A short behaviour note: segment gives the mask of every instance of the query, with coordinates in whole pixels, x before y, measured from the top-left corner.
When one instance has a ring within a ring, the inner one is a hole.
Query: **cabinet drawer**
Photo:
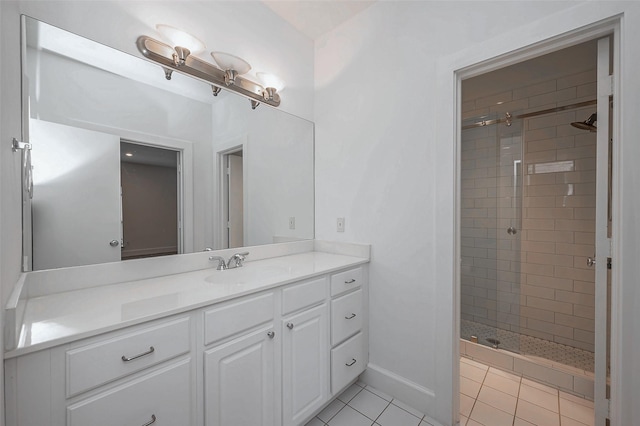
[[[347,271],[334,274],[331,278],[331,296],[335,296],[358,287],[362,286],[362,268],[358,267]]]
[[[367,362],[366,353],[364,346],[363,333],[358,333],[357,335],[335,348],[331,352],[331,388],[334,395],[339,392],[348,384],[355,379],[364,371]]]
[[[244,298],[240,300],[227,303],[215,308],[208,310],[204,313],[204,321],[205,345],[207,345],[241,332],[247,331],[257,326],[273,320],[274,316],[274,293],[272,292],[266,294]]]
[[[361,289],[332,300],[331,305],[331,345],[334,346],[362,329],[363,309],[363,300],[362,291]]]
[[[283,301],[282,314],[286,314],[320,303],[326,299],[327,295],[327,282],[325,277],[313,280],[291,286],[284,289],[282,293]]]
[[[87,426],[142,425],[149,424],[155,417],[155,425],[187,425],[196,424],[192,414],[191,401],[194,396],[190,379],[191,369],[191,360],[187,359],[103,393],[67,407],[67,426]]]
[[[111,381],[125,376],[185,353],[190,351],[190,321],[188,317],[151,327],[146,327],[137,331],[85,346],[66,351],[67,381],[67,398]]]

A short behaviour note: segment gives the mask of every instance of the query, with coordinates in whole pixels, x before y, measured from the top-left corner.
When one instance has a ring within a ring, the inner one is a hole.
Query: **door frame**
[[[126,143],[134,145],[145,146],[162,150],[175,152],[177,156],[176,161],[176,176],[177,194],[176,198],[177,210],[177,254],[189,253],[193,250],[185,251],[185,242],[186,236],[185,229],[185,198],[189,199],[192,195],[186,193],[185,178],[185,148],[178,143],[173,143],[163,144],[143,142],[138,139],[133,140],[128,138],[120,137],[120,143]],[[120,199],[121,229],[121,241],[124,245],[123,211],[122,200],[122,192]]]
[[[248,208],[247,185],[248,181],[247,176],[247,136],[245,135],[240,137],[234,138],[220,144],[214,153],[214,165],[215,169],[214,176],[215,181],[214,186],[214,221],[213,234],[214,249],[226,249],[224,232],[226,228],[225,220],[228,201],[225,198],[225,193],[226,157],[235,152],[242,151],[243,155],[243,207],[244,205],[243,219],[244,241],[247,241]]]
[[[452,385],[449,390],[452,404],[442,410],[448,409],[455,425],[459,418],[460,298],[460,210],[459,206],[461,189],[460,167],[461,155],[461,130],[462,116],[461,81],[539,56],[591,40],[613,35],[613,49],[614,65],[612,74],[614,83],[613,109],[617,112],[610,124],[613,136],[612,157],[613,170],[612,177],[612,216],[614,220],[612,225],[611,246],[616,248],[620,232],[619,213],[620,201],[615,192],[620,186],[618,167],[619,161],[621,101],[621,27],[622,15],[616,14],[609,17],[548,35],[541,41],[532,43],[526,40],[518,46],[518,40],[510,44],[499,43],[500,47],[487,49],[482,54],[484,45],[490,46],[489,42],[473,48],[474,54],[469,54],[470,50],[465,50],[443,60],[439,65],[438,75],[446,78],[447,84],[442,85],[441,90],[448,92],[453,101],[453,108],[450,121],[446,122],[443,126],[450,124],[454,128],[444,129],[437,133],[440,139],[446,139],[445,135],[452,135],[454,143],[449,154],[454,156],[453,170],[446,169],[455,178],[451,188],[453,192],[452,206],[454,219],[453,228],[453,240],[450,276],[454,278],[451,296],[452,310],[442,311],[445,316],[452,315],[453,338],[450,343],[452,356],[449,381]],[[620,320],[618,314],[613,314],[611,320],[611,401],[609,417],[614,425],[620,416],[619,387],[620,372],[615,362],[620,359],[618,351],[620,339]],[[621,305],[619,273],[613,268],[611,282],[612,291],[610,305],[613,312]],[[446,371],[438,381],[445,384]],[[549,19],[559,20],[558,16]],[[574,9],[568,9],[568,15]],[[443,355],[442,362],[447,363]],[[509,38],[501,35],[502,39]],[[521,29],[520,33],[527,33]]]

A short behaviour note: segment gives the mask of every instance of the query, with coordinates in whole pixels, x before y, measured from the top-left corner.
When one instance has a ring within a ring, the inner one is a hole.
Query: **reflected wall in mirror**
[[[24,232],[25,271],[102,263],[136,258],[241,246],[314,238],[314,146],[313,123],[264,105],[252,110],[247,99],[226,91],[213,98],[210,85],[175,72],[171,81],[167,81],[161,68],[143,59],[120,52],[28,17],[23,17],[26,33],[23,67],[28,140],[32,145],[33,199],[25,199]]]

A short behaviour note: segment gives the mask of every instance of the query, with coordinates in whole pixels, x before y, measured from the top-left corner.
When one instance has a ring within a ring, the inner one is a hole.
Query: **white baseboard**
[[[426,420],[436,426],[443,426],[431,418],[429,414],[435,412],[435,406],[436,400],[434,391],[409,380],[399,375],[372,363],[368,363],[366,371],[359,377],[361,381],[393,397],[415,409],[427,415]]]

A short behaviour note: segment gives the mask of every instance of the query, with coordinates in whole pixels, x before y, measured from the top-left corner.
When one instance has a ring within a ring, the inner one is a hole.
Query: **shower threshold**
[[[553,342],[496,328],[466,320],[461,320],[460,355],[488,364],[506,371],[511,371],[522,375],[528,378],[554,387],[563,391],[589,399],[593,399],[594,360],[593,353]],[[486,339],[499,340],[498,348]],[[472,342],[472,336],[477,337],[477,343]]]
[[[589,372],[594,372],[594,353],[588,351],[531,336],[519,334],[511,331],[500,329],[476,322],[461,319],[461,331],[460,335],[462,339],[469,340],[475,335],[478,339],[478,343],[483,343],[496,349],[501,349],[530,357],[538,358]]]

